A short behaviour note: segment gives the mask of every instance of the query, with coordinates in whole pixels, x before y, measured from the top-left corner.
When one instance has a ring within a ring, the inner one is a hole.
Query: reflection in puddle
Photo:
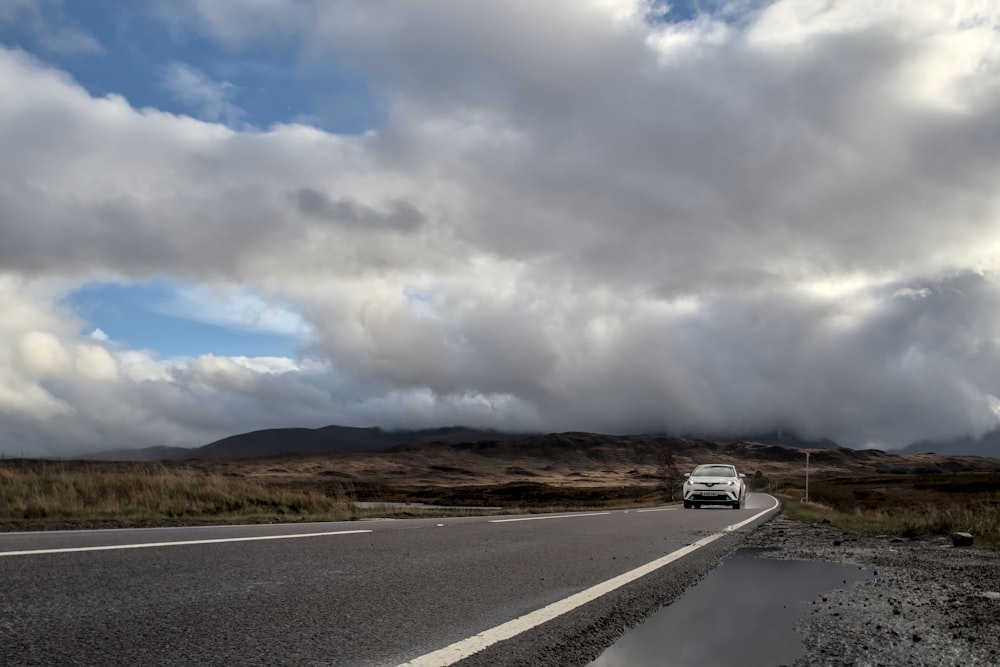
[[[672,604],[663,608],[607,649],[590,667],[713,666],[768,667],[791,663],[804,652],[794,625],[811,607],[812,601],[824,593],[872,578],[871,574],[858,566],[816,561],[776,560],[757,557],[759,549],[739,549],[708,576]]]

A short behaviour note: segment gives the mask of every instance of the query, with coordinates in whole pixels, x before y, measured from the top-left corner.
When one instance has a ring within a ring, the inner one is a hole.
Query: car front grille
[[[695,491],[688,496],[687,500],[703,502],[732,502],[735,498],[735,494],[728,492],[723,492],[720,496],[713,493],[709,495],[703,492]]]

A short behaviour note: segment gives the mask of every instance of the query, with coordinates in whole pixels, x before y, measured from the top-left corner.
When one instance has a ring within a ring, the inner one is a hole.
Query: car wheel
[[[731,505],[732,509],[737,510],[741,509],[743,503],[739,500],[735,500]]]
[[[693,504],[687,501],[684,501],[683,503],[683,507],[686,509],[691,509]]]

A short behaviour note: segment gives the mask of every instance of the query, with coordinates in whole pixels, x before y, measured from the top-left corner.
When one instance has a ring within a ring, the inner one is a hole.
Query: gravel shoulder
[[[750,534],[741,546],[773,549],[765,558],[817,560],[855,564],[871,570],[875,579],[831,592],[814,601],[813,611],[800,620],[797,630],[803,637],[806,654],[795,666],[945,666],[991,666],[1000,664],[1000,552],[972,547],[955,548],[948,539],[911,540],[846,533],[830,526],[796,522],[779,515]]]

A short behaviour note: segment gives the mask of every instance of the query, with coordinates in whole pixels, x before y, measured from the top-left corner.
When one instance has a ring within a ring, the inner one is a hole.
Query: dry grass
[[[27,461],[0,461],[0,525],[27,527],[102,525],[143,525],[317,521],[340,521],[379,517],[396,518],[581,510],[597,507],[629,507],[660,502],[654,487],[614,487],[610,489],[554,487],[538,483],[470,486],[394,487],[352,481],[332,482],[320,475],[265,479],[201,467],[152,463],[112,463]],[[398,505],[412,502],[447,505],[447,510]],[[366,500],[366,506],[358,507],[358,500]]]
[[[48,524],[55,523],[110,522],[132,523],[177,522],[191,523],[206,522],[291,520],[337,520],[355,518],[357,513],[350,498],[342,493],[327,494],[315,490],[272,486],[242,479],[150,464],[124,465],[113,471],[68,469],[56,463],[30,470],[0,469],[0,522]]]
[[[143,463],[77,461],[0,460],[0,524],[12,527],[101,524],[110,525],[154,525],[234,522],[324,521],[368,518],[603,509],[656,505],[671,500],[653,461],[649,465],[631,460],[575,460],[571,463],[500,459],[477,463],[470,455],[447,460],[422,451],[398,454],[296,456],[240,461],[198,461]],[[762,473],[744,465],[753,488],[785,495],[788,515],[809,520],[827,520],[847,530],[914,536],[944,534],[957,530],[973,532],[977,543],[1000,547],[1000,471],[814,479],[810,486],[811,503],[798,503],[803,494],[800,477],[783,474],[785,468],[761,466]],[[439,511],[389,505],[406,501],[471,508]],[[355,500],[386,504],[363,509],[356,506]],[[483,506],[503,508],[495,511],[476,509]]]
[[[815,522],[824,521],[848,531],[916,538],[931,536],[946,536],[956,531],[968,532],[974,535],[977,545],[1000,548],[1000,473],[976,472],[938,475],[892,476],[821,481],[810,486],[809,502],[801,502],[805,490],[785,490],[785,512],[790,518]]]

